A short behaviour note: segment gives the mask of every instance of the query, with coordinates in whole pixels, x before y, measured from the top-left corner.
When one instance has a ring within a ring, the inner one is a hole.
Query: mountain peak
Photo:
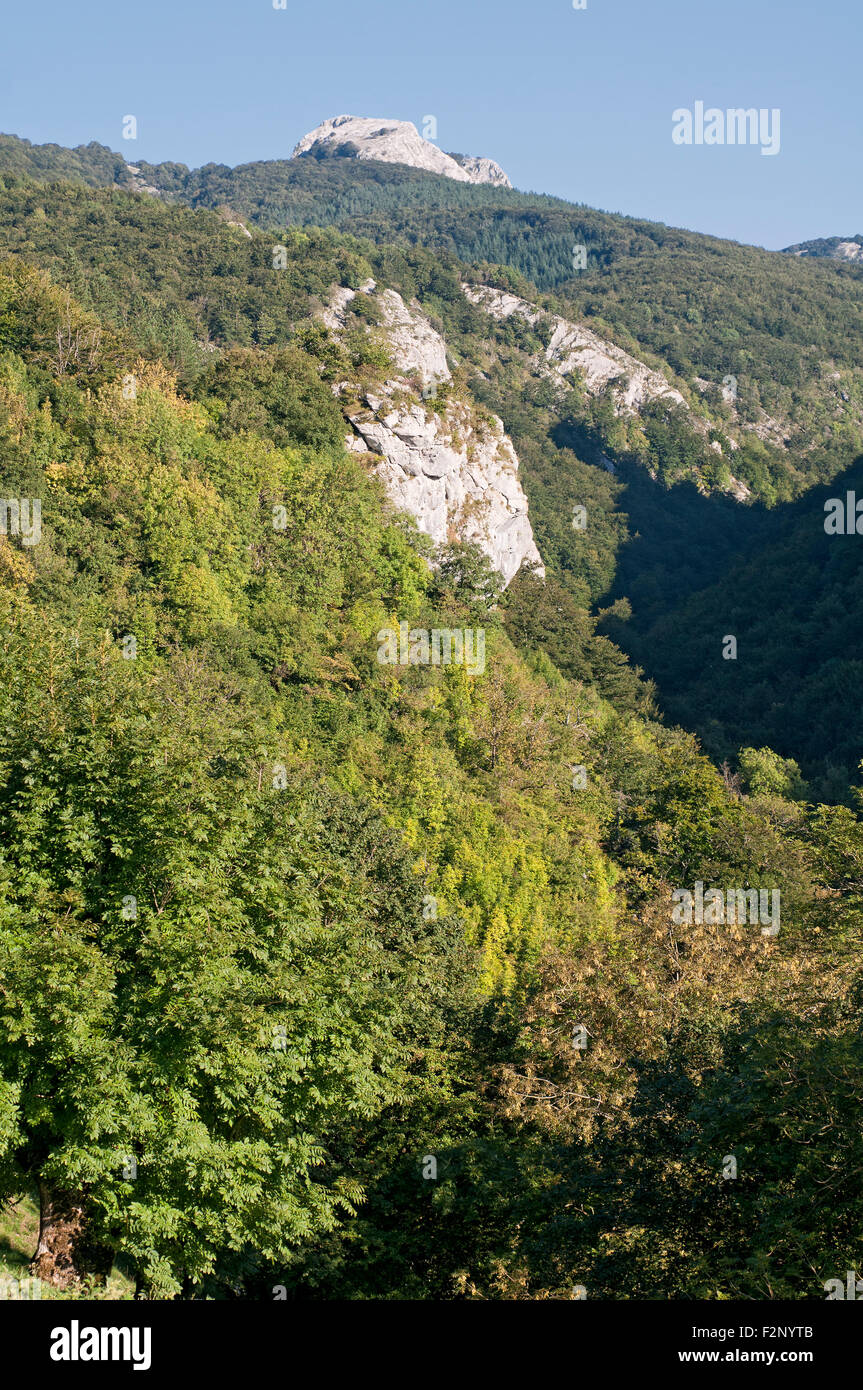
[[[506,187],[512,186],[505,172],[492,159],[446,154],[430,141],[423,138],[411,121],[343,115],[327,120],[303,137],[293,151],[293,157],[308,155],[346,155],[361,159],[404,164],[459,181],[477,184],[482,183]]]

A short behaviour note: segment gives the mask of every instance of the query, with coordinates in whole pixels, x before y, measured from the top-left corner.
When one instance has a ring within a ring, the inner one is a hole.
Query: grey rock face
[[[835,255],[837,259],[843,260],[858,261],[863,260],[863,245],[852,241],[841,241],[836,248]]]
[[[407,305],[395,291],[380,291],[369,281],[357,292],[343,288],[336,290],[320,318],[337,336],[344,329],[347,307],[358,292],[372,296],[380,309],[381,325],[374,331],[382,335],[394,363],[394,373],[384,382],[358,392],[347,382],[333,388],[344,400],[345,417],[353,427],[346,446],[357,453],[369,454],[372,471],[381,478],[393,503],[413,516],[419,528],[439,544],[457,541],[476,542],[508,585],[524,561],[532,563],[544,574],[528,515],[528,504],[518,477],[518,458],[499,417],[478,410],[468,401],[455,399],[437,400],[438,387],[452,381],[444,342],[415,303]]]
[[[659,398],[685,406],[684,397],[668,383],[664,376],[583,326],[556,315],[547,315],[518,296],[491,287],[462,285],[467,298],[497,319],[505,319],[517,314],[533,325],[541,319],[549,319],[553,331],[540,365],[542,372],[565,388],[565,377],[574,371],[581,375],[589,393],[596,394],[610,386],[617,414],[634,414],[650,401]]]
[[[680,392],[673,388],[663,375],[582,325],[545,312],[517,296],[492,287],[463,284],[462,289],[467,298],[497,319],[503,320],[517,314],[533,325],[544,319],[552,329],[547,348],[534,359],[537,370],[564,391],[567,387],[566,377],[574,372],[580,374],[589,393],[596,394],[609,387],[615,411],[620,416],[638,414],[649,403],[657,399],[682,406],[688,411],[691,427],[703,436],[708,432],[708,421],[692,411]],[[758,422],[742,424],[741,428],[782,447],[787,447],[786,428],[762,411]],[[745,484],[731,475],[727,490],[739,501],[746,501],[751,494]],[[736,399],[731,386],[722,386],[723,398],[733,405]],[[603,456],[602,466],[612,473],[616,471],[613,463]],[[734,453],[740,447],[734,438],[729,437],[730,451]],[[696,383],[703,392],[710,383],[697,377]],[[710,447],[721,455],[723,447],[715,440]]]
[[[470,181],[477,184],[489,184],[502,187],[512,188],[511,182],[501,166],[491,159],[459,155],[450,155],[470,177]]]
[[[305,155],[317,150],[331,153],[344,152],[358,159],[405,164],[459,181],[471,183],[490,183],[507,187],[512,187],[504,171],[492,160],[461,156],[454,158],[420,135],[413,123],[399,120],[342,115],[324,122],[300,140],[293,151],[293,158]]]

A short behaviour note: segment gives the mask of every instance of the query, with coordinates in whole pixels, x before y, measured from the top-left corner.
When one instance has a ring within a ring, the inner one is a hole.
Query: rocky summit
[[[443,153],[433,142],[422,137],[413,123],[399,120],[342,115],[327,120],[303,137],[293,150],[293,158],[308,155],[339,155],[390,163],[404,164],[465,183],[494,185],[508,188],[512,186],[506,173],[492,159]]]

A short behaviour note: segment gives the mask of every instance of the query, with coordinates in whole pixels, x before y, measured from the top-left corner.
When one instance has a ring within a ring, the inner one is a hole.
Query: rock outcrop
[[[512,188],[511,181],[499,164],[489,158],[473,157],[450,153],[449,157],[458,163],[463,170],[468,174],[471,182],[478,184],[488,184],[501,187]]]
[[[858,261],[863,260],[863,245],[854,241],[840,241],[837,246],[834,254],[836,259],[843,260]]]
[[[799,257],[835,259],[841,261],[860,262],[863,258],[863,237],[859,234],[855,237],[845,239],[838,237],[816,239],[785,248],[782,254],[789,254]]]
[[[164,196],[161,190],[153,185],[147,183],[137,166],[125,163],[125,183],[116,182],[114,186],[161,198]]]
[[[533,325],[542,320],[547,321],[552,329],[550,340],[538,365],[542,373],[565,389],[567,376],[576,371],[581,376],[589,393],[596,394],[609,387],[617,414],[638,412],[650,401],[661,398],[670,403],[685,405],[684,397],[668,383],[664,376],[584,326],[545,312],[515,295],[495,288],[464,284],[462,288],[467,298],[497,319],[504,320],[517,314]]]
[[[528,504],[518,476],[519,460],[499,418],[450,393],[445,387],[452,382],[445,343],[414,302],[408,306],[394,290],[379,291],[371,280],[358,291],[339,288],[320,318],[337,337],[344,328],[346,315],[357,293],[369,295],[377,303],[381,323],[373,330],[384,339],[394,365],[393,374],[372,388],[357,388],[350,382],[341,383],[334,389],[343,398],[346,417],[352,428],[347,447],[370,457],[371,470],[382,479],[394,504],[414,516],[419,528],[439,544],[456,541],[476,542],[508,585],[524,560],[534,564],[544,573],[528,516]]]
[[[446,154],[430,141],[423,138],[411,122],[388,119],[343,115],[324,122],[300,140],[293,151],[293,157],[315,154],[347,155],[358,159],[403,164],[463,182],[511,187],[510,181],[499,165],[489,159]]]
[[[671,386],[664,376],[584,326],[543,311],[515,295],[492,287],[463,284],[462,289],[467,298],[495,318],[504,320],[517,313],[533,326],[544,320],[551,331],[547,347],[534,360],[535,369],[557,384],[562,394],[567,388],[566,378],[574,371],[580,375],[589,394],[598,394],[608,387],[617,415],[637,414],[650,402],[658,399],[684,407],[688,412],[692,429],[704,437],[709,431],[709,420],[690,409],[682,394]],[[782,447],[787,447],[784,427],[763,412],[758,421],[738,426]],[[745,483],[730,475],[727,491],[739,501],[747,501],[751,494]],[[723,398],[736,409],[736,398],[730,387],[722,387]],[[616,472],[614,464],[603,454],[602,466],[612,473]],[[726,432],[731,453],[736,451],[740,445]],[[696,377],[698,388],[704,393],[711,383]],[[721,455],[723,451],[718,441],[713,441],[710,448]]]

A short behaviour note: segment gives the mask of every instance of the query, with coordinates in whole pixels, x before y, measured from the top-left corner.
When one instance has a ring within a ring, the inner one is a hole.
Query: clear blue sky
[[[135,159],[235,163],[288,156],[299,137],[329,116],[345,113],[413,119],[437,116],[440,148],[496,158],[517,186],[773,248],[821,235],[851,235],[863,230],[861,159],[861,0],[591,0],[578,12],[569,0],[288,0],[284,11],[264,0],[11,0],[3,15],[0,57],[0,131],[71,146],[95,139]],[[781,153],[764,157],[758,147],[678,146],[671,141],[672,111],[698,101],[717,107],[781,108]],[[122,117],[137,116],[138,140],[122,140]]]

